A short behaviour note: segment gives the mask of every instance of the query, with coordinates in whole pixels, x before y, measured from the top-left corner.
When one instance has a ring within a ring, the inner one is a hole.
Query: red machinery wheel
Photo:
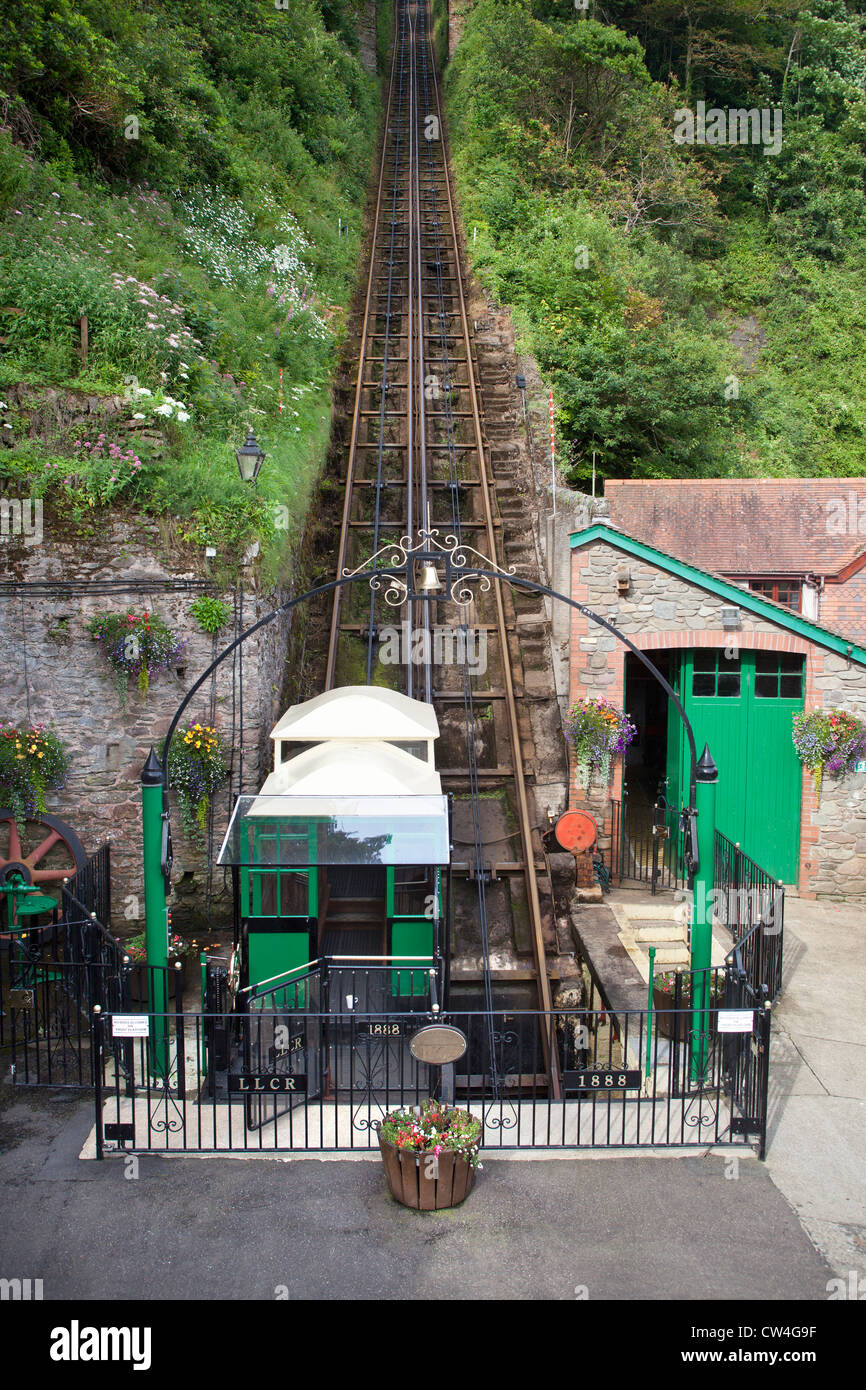
[[[75,832],[61,818],[48,814],[38,814],[23,821],[16,821],[14,814],[10,809],[0,809],[0,884],[6,883],[16,874],[27,884],[48,888],[53,884],[59,889],[64,880],[72,877],[87,864],[87,856]],[[39,918],[34,918],[31,925],[34,930],[39,924]],[[7,907],[1,914],[6,919]],[[59,898],[59,890],[54,896]],[[8,894],[0,894],[5,899]]]

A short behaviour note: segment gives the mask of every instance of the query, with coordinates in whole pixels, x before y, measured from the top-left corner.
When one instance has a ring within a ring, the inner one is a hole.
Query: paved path
[[[860,1277],[866,1275],[866,962],[866,911],[860,906],[786,898],[784,990],[774,1014],[770,1080],[769,1143],[766,1167],[776,1185],[796,1209],[810,1235],[841,1276],[855,1269]]]
[[[831,1271],[758,1160],[740,1155],[736,1179],[732,1156],[592,1158],[486,1162],[475,1190],[461,1209],[419,1214],[397,1205],[388,1196],[380,1161],[141,1158],[136,1179],[122,1158],[85,1163],[76,1158],[92,1119],[89,1104],[52,1102],[47,1095],[15,1094],[0,1086],[0,1181],[5,1195],[0,1232],[0,1277],[43,1279],[45,1299],[273,1299],[281,1288],[290,1299],[595,1300],[826,1300]]]

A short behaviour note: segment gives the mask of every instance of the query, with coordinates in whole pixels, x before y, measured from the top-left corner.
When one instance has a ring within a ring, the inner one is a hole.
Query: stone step
[[[685,924],[679,925],[675,923],[666,925],[650,926],[640,926],[636,924],[634,930],[635,939],[640,943],[673,942],[687,942],[687,933]]]

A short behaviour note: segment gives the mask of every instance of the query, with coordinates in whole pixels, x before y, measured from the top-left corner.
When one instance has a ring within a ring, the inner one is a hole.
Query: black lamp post
[[[244,482],[251,482],[255,484],[262,464],[266,455],[256,441],[253,431],[249,429],[246,441],[235,453],[241,477]]]

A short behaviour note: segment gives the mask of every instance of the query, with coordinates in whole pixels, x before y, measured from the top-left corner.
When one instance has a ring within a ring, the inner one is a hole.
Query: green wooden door
[[[727,658],[724,649],[697,649],[683,653],[679,692],[694,732],[699,756],[706,742],[720,771],[716,802],[716,827],[769,873],[789,884],[797,881],[799,846],[801,769],[791,741],[792,715],[803,709],[803,658],[789,654],[742,651]],[[687,798],[689,781],[688,742],[673,729],[669,709],[668,773],[670,787]]]

